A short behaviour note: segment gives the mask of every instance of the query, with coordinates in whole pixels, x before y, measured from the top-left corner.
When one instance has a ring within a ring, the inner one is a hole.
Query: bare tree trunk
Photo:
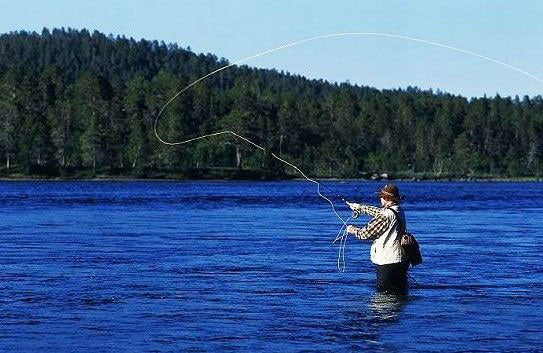
[[[240,171],[242,168],[242,157],[241,152],[239,146],[236,146],[236,159],[237,167]]]
[[[10,159],[9,152],[6,157],[6,167],[9,172],[10,166]]]
[[[138,149],[136,155],[132,164],[132,169],[134,169],[136,167],[138,159],[139,159],[140,152],[141,148],[141,143],[138,147]]]

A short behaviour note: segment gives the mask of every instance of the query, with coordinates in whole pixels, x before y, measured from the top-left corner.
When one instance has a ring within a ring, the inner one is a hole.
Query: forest
[[[273,159],[271,152],[296,165],[307,175],[320,178],[369,178],[385,174],[391,178],[540,178],[543,170],[543,97],[465,97],[411,87],[383,90],[347,83],[336,83],[310,79],[286,72],[235,65],[201,82],[181,95],[164,110],[158,125],[158,132],[165,140],[174,142],[222,130],[232,130],[264,147],[266,153],[232,136],[215,137],[180,146],[167,146],[158,141],[153,132],[154,120],[165,103],[188,84],[210,72],[229,64],[228,60],[211,54],[195,54],[190,49],[154,40],[141,40],[81,30],[59,28],[40,32],[13,32],[0,35],[0,176],[7,178],[29,177],[52,178],[159,178],[202,179],[206,178],[249,179],[289,178],[300,177],[294,169]]]

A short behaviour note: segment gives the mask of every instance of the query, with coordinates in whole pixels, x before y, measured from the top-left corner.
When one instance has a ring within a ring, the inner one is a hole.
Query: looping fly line
[[[163,140],[157,133],[158,122],[164,111],[176,98],[195,85],[204,80],[226,69],[274,52],[306,43],[322,39],[342,37],[373,36],[405,40],[412,42],[422,43],[470,55],[499,65],[515,71],[539,82],[543,84],[543,79],[507,63],[470,51],[428,40],[407,36],[375,32],[343,32],[316,36],[289,43],[255,54],[219,68],[195,80],[171,97],[162,107],[156,117],[153,129],[156,137],[162,144],[173,146],[186,144],[203,139],[221,135],[229,134],[265,152],[266,149],[250,140],[230,130],[221,131],[177,142],[171,142]],[[344,252],[347,237],[346,226],[350,218],[346,221],[338,214],[332,201],[321,193],[320,188],[320,183],[315,180],[308,177],[296,166],[272,153],[269,153],[272,157],[293,168],[308,181],[317,185],[317,191],[318,195],[329,203],[337,218],[342,222],[342,226],[333,243],[340,241],[340,245],[337,265],[339,270],[343,271],[345,267]]]

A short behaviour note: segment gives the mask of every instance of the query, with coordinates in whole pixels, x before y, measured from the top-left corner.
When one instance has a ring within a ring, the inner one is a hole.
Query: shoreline
[[[89,178],[85,177],[81,178],[77,177],[68,177],[26,176],[0,176],[0,182],[23,181],[50,182],[59,181],[101,181],[136,182],[140,181],[169,182],[177,182],[181,181],[194,182],[220,181],[235,182],[246,181],[250,182],[291,181],[304,181],[307,179],[298,177],[276,178],[190,178],[166,176],[167,177],[144,177],[122,176],[117,177],[107,176],[100,176]],[[543,177],[449,177],[419,178],[415,177],[381,178],[355,178],[313,177],[311,178],[318,181],[341,182],[475,182],[501,182],[505,183],[520,182],[530,183],[531,182],[543,182]]]

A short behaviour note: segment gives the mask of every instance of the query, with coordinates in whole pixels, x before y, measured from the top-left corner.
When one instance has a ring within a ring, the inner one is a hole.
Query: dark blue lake
[[[406,201],[404,205],[409,228],[419,237],[425,262],[410,272],[410,294],[402,297],[377,293],[374,287],[375,271],[369,260],[369,245],[349,237],[346,247],[346,270],[342,273],[337,270],[338,245],[332,243],[341,225],[327,203],[317,196],[315,185],[304,181],[274,182],[0,182],[0,352],[139,352],[260,351],[495,352],[542,352],[543,332],[543,183],[512,183],[398,182]],[[325,181],[327,188],[358,202],[376,204],[375,191],[384,183]],[[333,198],[342,217],[350,214],[338,198]]]

